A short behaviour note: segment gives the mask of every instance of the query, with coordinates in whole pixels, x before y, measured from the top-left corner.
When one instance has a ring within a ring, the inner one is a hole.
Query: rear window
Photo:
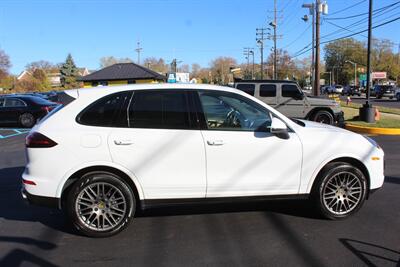
[[[78,115],[77,120],[80,123],[85,125],[106,127],[113,126],[114,122],[117,123],[120,112],[123,114],[122,116],[126,116],[126,112],[121,112],[121,108],[130,100],[131,92],[120,92],[118,93],[112,94],[104,97],[96,101],[85,109]]]
[[[254,96],[255,89],[255,85],[253,84],[238,84],[236,88],[250,95]]]
[[[264,84],[260,85],[260,96],[263,97],[275,97],[276,95],[276,85],[274,84]]]
[[[43,105],[54,105],[54,102],[49,101],[40,97],[29,97],[29,100],[36,104]]]

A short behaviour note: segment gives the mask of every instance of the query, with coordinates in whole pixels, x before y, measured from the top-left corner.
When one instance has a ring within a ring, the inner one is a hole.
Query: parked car
[[[389,99],[393,99],[395,96],[395,87],[391,85],[375,85],[371,91],[369,95],[374,96],[379,99],[383,97],[388,97]]]
[[[54,103],[36,96],[24,95],[13,95],[1,96],[0,94],[0,125],[6,126],[11,125],[17,125],[23,127],[30,128],[39,120],[46,115],[53,109],[58,105]]]
[[[344,121],[343,113],[338,103],[334,100],[318,97],[306,96],[300,89],[296,82],[285,80],[236,80],[234,86],[234,87],[247,93],[255,97],[273,107],[285,115],[291,118],[296,118],[305,119],[328,124],[342,126]]]
[[[341,94],[344,88],[342,85],[333,85],[326,88],[326,93],[331,94]]]
[[[75,90],[70,92],[76,99],[66,106],[53,112],[31,130],[26,139],[28,161],[23,174],[23,197],[33,203],[62,208],[77,231],[88,236],[101,237],[116,234],[126,227],[138,210],[160,205],[221,201],[258,200],[275,198],[310,199],[322,215],[330,219],[341,219],[356,213],[371,193],[382,186],[384,180],[383,165],[384,152],[372,139],[343,129],[309,121],[291,120],[263,102],[241,91],[232,88],[198,84],[139,84],[125,86]]]
[[[397,101],[400,101],[400,90],[398,90],[397,89],[396,94],[395,96]]]
[[[354,96],[354,95],[361,96],[361,92],[359,86],[353,86],[347,85],[349,86],[345,86],[341,94],[343,95]]]

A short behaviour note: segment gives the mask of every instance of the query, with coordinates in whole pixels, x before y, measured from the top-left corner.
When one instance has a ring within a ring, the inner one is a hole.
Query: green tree
[[[65,88],[72,88],[77,87],[80,85],[77,81],[78,74],[78,70],[75,64],[71,55],[72,54],[68,54],[66,60],[61,66],[60,70],[61,78],[60,77],[62,87]]]

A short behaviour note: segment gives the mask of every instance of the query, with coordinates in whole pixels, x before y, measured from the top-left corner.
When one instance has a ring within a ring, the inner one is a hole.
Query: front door
[[[271,122],[270,112],[263,106],[249,99],[237,94],[225,92],[211,91],[201,91],[199,95],[206,122],[206,130],[202,131],[207,158],[207,197],[255,196],[264,195],[298,194],[302,159],[302,148],[300,140],[294,132],[289,133],[290,139],[281,139],[270,133],[267,129]]]
[[[301,92],[296,84],[281,84],[281,91],[280,89],[281,95],[280,93],[277,109],[281,112],[286,116],[292,118],[304,118],[307,114],[306,103],[304,99],[300,99],[299,96]]]
[[[108,141],[113,161],[130,170],[138,179],[142,187],[146,199],[189,198],[204,198],[206,193],[206,172],[205,151],[202,136],[197,124],[197,120],[193,119],[189,104],[190,98],[189,93],[182,90],[145,90],[134,92],[126,117],[128,123],[127,127],[113,128]]]

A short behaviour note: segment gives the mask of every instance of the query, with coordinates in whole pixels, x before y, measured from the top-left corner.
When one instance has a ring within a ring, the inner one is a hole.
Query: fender
[[[312,174],[310,179],[307,181],[302,182],[301,185],[299,192],[300,194],[305,193],[309,194],[316,179],[321,170],[330,162],[331,162],[337,159],[346,157],[347,158],[352,158],[360,162],[364,165],[368,172],[369,173],[371,172],[363,160],[358,156],[354,154],[336,154],[326,158],[319,164]]]
[[[116,164],[112,162],[104,161],[94,161],[90,162],[85,162],[84,164],[78,165],[68,171],[63,177],[58,187],[56,193],[57,198],[61,198],[62,191],[65,184],[68,179],[75,173],[83,169],[94,166],[103,166],[112,168],[117,169],[122,172],[126,174],[133,182],[136,187],[137,191],[138,191],[139,199],[142,200],[144,199],[144,193],[139,181],[135,175],[123,166]]]

